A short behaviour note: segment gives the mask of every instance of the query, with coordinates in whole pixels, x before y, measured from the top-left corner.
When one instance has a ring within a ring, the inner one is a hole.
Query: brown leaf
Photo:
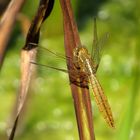
[[[37,49],[39,38],[40,29],[43,22],[49,15],[53,7],[54,0],[41,0],[40,3],[37,13],[32,23],[28,32],[25,45],[22,50],[21,55],[21,79],[19,93],[17,107],[17,109],[15,117],[15,121],[13,122],[13,126],[10,135],[9,140],[13,140],[14,138],[15,133],[19,118],[25,102],[26,100],[27,94],[31,83],[32,76],[34,72],[34,65],[30,62],[36,62],[36,55]]]

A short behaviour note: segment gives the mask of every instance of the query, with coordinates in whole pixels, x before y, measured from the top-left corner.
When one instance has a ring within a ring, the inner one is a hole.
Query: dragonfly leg
[[[88,86],[88,82],[87,75],[86,75],[82,72],[75,72],[71,74],[70,75],[70,85],[71,83],[76,85],[82,88],[90,88]]]

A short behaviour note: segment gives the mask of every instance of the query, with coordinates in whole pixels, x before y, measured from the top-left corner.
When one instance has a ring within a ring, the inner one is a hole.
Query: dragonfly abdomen
[[[109,126],[114,127],[114,122],[112,112],[106,97],[100,84],[95,75],[93,75],[93,74],[89,76],[89,80],[91,84],[94,94],[93,94],[98,107],[100,111],[103,115],[104,118],[109,125]]]

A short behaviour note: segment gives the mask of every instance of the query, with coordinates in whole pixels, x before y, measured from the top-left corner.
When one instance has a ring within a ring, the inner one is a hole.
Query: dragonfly
[[[94,51],[92,47],[91,54],[91,56],[89,53],[86,47],[82,46],[79,46],[73,49],[73,57],[71,58],[67,56],[66,59],[70,59],[70,61],[72,61],[74,68],[74,70],[65,70],[44,65],[40,64],[39,65],[51,68],[62,71],[67,73],[70,72],[72,77],[69,79],[73,79],[73,78],[76,75],[73,73],[83,73],[86,80],[91,86],[93,91],[94,98],[99,109],[99,110],[103,116],[108,125],[113,128],[115,127],[112,113],[111,108],[108,101],[103,89],[98,79],[97,78],[96,74],[100,61],[100,52],[102,44],[104,41],[108,36],[108,34],[106,34],[102,41],[98,41],[97,30],[96,23],[96,19],[94,19],[94,38],[93,42],[94,46]],[[71,82],[77,84],[75,85],[79,85],[78,82],[74,82],[75,80],[71,80]],[[57,54],[49,50],[47,50],[53,54],[58,56]],[[33,64],[37,64],[38,65],[36,62],[32,62]],[[63,58],[65,57],[58,55]]]

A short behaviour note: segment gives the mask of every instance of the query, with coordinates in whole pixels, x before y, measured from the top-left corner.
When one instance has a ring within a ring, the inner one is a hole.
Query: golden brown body
[[[104,118],[109,125],[109,126],[114,127],[114,122],[112,112],[106,97],[100,84],[96,77],[96,75],[95,75],[97,67],[88,52],[86,48],[82,47],[78,47],[74,49],[73,54],[73,59],[75,67],[79,69],[80,71],[85,73],[86,74],[93,90],[94,94],[93,94],[98,107]]]

